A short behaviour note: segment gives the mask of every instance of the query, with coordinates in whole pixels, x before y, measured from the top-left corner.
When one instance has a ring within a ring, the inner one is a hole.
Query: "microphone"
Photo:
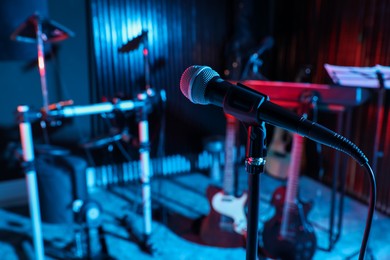
[[[346,153],[351,156],[362,165],[368,163],[368,159],[364,154],[356,145],[346,138],[321,125],[311,121],[302,116],[299,116],[291,111],[269,101],[269,97],[265,95],[239,83],[235,85],[222,79],[218,73],[209,67],[194,65],[186,69],[182,75],[180,81],[180,88],[183,94],[193,103],[204,105],[210,104],[222,107],[225,113],[232,115],[245,123],[256,126],[263,122],[283,128],[289,131],[294,132],[315,141]]]

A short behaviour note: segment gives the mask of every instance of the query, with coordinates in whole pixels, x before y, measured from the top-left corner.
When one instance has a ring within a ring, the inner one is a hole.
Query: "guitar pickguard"
[[[245,212],[245,206],[247,199],[247,194],[245,193],[240,197],[238,198],[234,196],[230,195],[225,195],[223,192],[219,192],[214,195],[212,199],[211,204],[215,211],[224,216],[229,217],[233,219],[233,227],[234,231],[240,234],[244,234],[246,232],[247,222]]]

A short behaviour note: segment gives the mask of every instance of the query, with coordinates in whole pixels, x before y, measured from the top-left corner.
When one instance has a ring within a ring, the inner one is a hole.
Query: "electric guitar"
[[[291,155],[292,134],[286,130],[275,126],[274,129],[272,139],[268,149],[267,156],[266,173],[271,176],[278,179],[285,180],[288,178],[287,174],[291,159]],[[310,79],[312,70],[310,64],[302,67],[296,77],[295,82],[311,82],[307,80]],[[300,110],[303,114],[309,111],[305,106],[312,101],[313,93],[304,93],[301,97],[302,101]]]
[[[226,115],[227,123],[225,142],[225,159],[223,185],[223,189],[213,186],[209,186],[206,192],[206,194],[210,204],[210,214],[204,218],[201,225],[200,236],[203,242],[208,245],[220,247],[244,247],[245,243],[244,237],[246,232],[247,222],[245,210],[245,206],[247,201],[247,194],[243,193],[239,198],[235,196],[235,166],[236,135],[239,121],[230,115]]]
[[[312,259],[316,248],[316,237],[312,226],[307,219],[307,215],[312,206],[310,203],[304,203],[297,199],[297,193],[302,152],[303,142],[303,137],[297,134],[293,134],[293,139],[291,155],[291,161],[288,173],[287,187],[280,187],[274,193],[271,202],[276,207],[276,214],[269,221],[265,222],[262,234],[263,251],[268,257],[282,259]]]
[[[274,127],[274,131],[273,133],[272,140],[269,146],[269,150],[267,156],[266,173],[271,176],[278,179],[286,180],[288,176],[287,177],[288,170],[291,160],[291,152],[292,134],[285,130],[279,127]]]

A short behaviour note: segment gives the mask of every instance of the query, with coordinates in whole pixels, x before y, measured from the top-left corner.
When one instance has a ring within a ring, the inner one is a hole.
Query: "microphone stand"
[[[248,128],[248,135],[246,148],[245,165],[246,172],[249,174],[248,179],[248,221],[247,225],[246,258],[248,260],[257,260],[258,248],[258,230],[259,208],[260,182],[260,174],[264,173],[266,150],[265,142],[266,138],[266,132],[265,123],[261,122],[259,126],[253,126],[251,124]]]

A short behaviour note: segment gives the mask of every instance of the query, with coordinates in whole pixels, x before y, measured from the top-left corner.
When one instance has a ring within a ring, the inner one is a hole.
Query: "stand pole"
[[[372,168],[374,173],[378,172],[377,171],[378,163],[378,159],[379,157],[383,157],[383,151],[380,151],[380,144],[382,132],[384,117],[384,112],[385,90],[385,82],[383,74],[379,70],[376,74],[378,79],[379,86],[377,101],[377,113],[375,134],[374,145]]]
[[[26,180],[28,192],[28,198],[30,214],[30,217],[32,221],[33,237],[34,248],[35,254],[35,259],[40,260],[44,260],[44,248],[42,234],[40,208],[38,190],[37,184],[36,171],[34,165],[34,150],[33,146],[31,124],[27,115],[29,111],[29,106],[18,106],[17,110],[20,115],[21,119],[19,123],[20,136],[23,153],[23,161],[24,171],[26,176]]]
[[[48,112],[48,104],[49,106],[48,94],[46,76],[45,60],[44,53],[44,45],[42,33],[42,26],[41,17],[37,15],[37,21],[36,36],[37,42],[38,62],[39,72],[41,84],[41,88],[43,101],[43,108],[46,113]]]
[[[148,36],[148,31],[145,31],[143,32],[145,36],[143,38],[143,54],[144,64],[145,82],[145,88],[147,93],[151,90],[150,79],[150,68],[149,55]]]
[[[263,122],[258,126],[248,126],[248,136],[246,150],[245,168],[249,175],[248,178],[248,217],[247,234],[246,257],[247,260],[256,260],[258,251],[258,230],[259,208],[260,180],[260,174],[264,173],[265,159],[266,154],[265,143],[266,134],[265,123]]]
[[[43,109],[45,113],[48,113],[49,108],[49,101],[47,85],[46,74],[45,58],[44,49],[44,44],[42,28],[42,23],[41,18],[38,14],[37,18],[36,33],[37,46],[38,60],[38,65],[41,85],[41,89],[43,102]],[[46,144],[47,144],[49,143],[49,139],[46,122],[43,119],[40,123],[41,126],[43,131],[43,137]]]
[[[138,95],[138,100],[145,100],[145,106],[140,108],[138,112],[138,126],[140,147],[139,154],[140,152],[141,173],[142,195],[142,201],[144,222],[143,245],[144,249],[149,253],[153,253],[151,247],[148,242],[152,231],[152,217],[151,194],[150,180],[151,174],[150,149],[149,134],[149,127],[147,117],[148,111],[148,106],[147,102],[148,96],[143,93]]]

